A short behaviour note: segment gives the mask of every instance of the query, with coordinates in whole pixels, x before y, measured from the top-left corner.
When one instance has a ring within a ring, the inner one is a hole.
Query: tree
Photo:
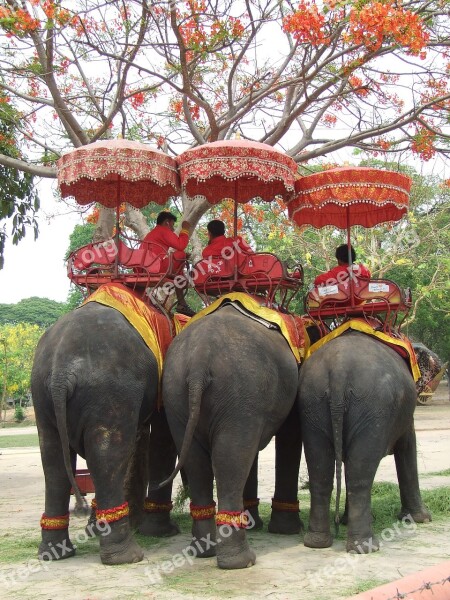
[[[2,368],[0,372],[0,388],[5,391],[3,400],[8,397],[16,399],[20,399],[26,397],[30,392],[30,379],[33,359],[36,346],[39,339],[44,332],[39,326],[23,323],[15,325],[0,325],[0,343],[2,351]]]
[[[112,1],[102,4],[86,0],[66,3],[54,0],[6,1],[0,9],[0,85],[8,104],[21,113],[15,124],[19,145],[27,155],[20,159],[0,154],[0,164],[43,177],[56,177],[54,161],[67,150],[113,135],[149,141],[175,155],[187,147],[236,135],[283,147],[300,164],[347,147],[404,158],[410,152],[429,160],[437,153],[449,153],[447,128],[450,97],[447,80],[449,27],[445,4],[438,0],[412,2],[336,0],[302,0],[296,8],[290,1],[270,0],[247,2],[188,0],[184,2]],[[195,224],[206,208],[205,203],[184,205],[185,215]]]
[[[12,240],[15,245],[25,236],[27,227],[31,227],[34,231],[35,240],[38,234],[38,226],[35,215],[39,207],[39,199],[33,184],[33,176],[26,172],[0,164],[0,221],[7,221],[11,223]],[[10,158],[16,159],[20,156],[15,135],[15,125],[19,117],[18,113],[9,103],[9,98],[0,89],[0,152]],[[7,235],[6,222],[0,229],[0,271],[3,267],[5,242]]]
[[[32,324],[42,327],[48,327],[59,319],[59,317],[66,313],[69,309],[66,304],[45,298],[35,297],[31,297],[22,300],[15,304],[0,304],[0,325],[25,323]]]

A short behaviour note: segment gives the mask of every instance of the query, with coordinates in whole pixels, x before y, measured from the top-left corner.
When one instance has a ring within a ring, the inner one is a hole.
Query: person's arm
[[[314,279],[314,285],[318,285],[325,284],[327,280],[328,276],[328,273],[324,273],[319,275]]]
[[[250,245],[246,242],[245,242],[241,236],[237,236],[238,245],[240,249],[244,252],[249,253],[254,253],[254,252]]]
[[[164,232],[164,243],[170,248],[181,251],[185,250],[188,244],[189,240],[189,231],[183,228],[178,236],[168,228]]]

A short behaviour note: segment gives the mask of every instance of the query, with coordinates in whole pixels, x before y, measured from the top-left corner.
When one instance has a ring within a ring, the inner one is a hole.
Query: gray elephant
[[[429,522],[431,517],[421,498],[418,480],[415,431],[413,418],[417,394],[415,383],[405,360],[393,349],[370,336],[356,331],[348,331],[320,348],[307,359],[300,371],[298,399],[305,455],[309,473],[311,504],[309,527],[304,539],[305,546],[316,548],[329,547],[332,543],[329,518],[329,510],[335,470],[337,478],[337,508],[341,486],[341,467],[344,462],[347,494],[347,551],[365,553],[378,550],[379,546],[372,530],[371,501],[371,489],[379,463],[385,455],[394,453],[400,491],[402,515],[409,514],[417,522]]]
[[[246,520],[242,517],[244,488],[257,452],[265,447],[286,419],[295,402],[298,378],[298,364],[288,344],[280,332],[243,315],[232,306],[226,306],[191,324],[174,339],[166,356],[163,375],[163,401],[171,431],[179,452],[178,469],[171,475],[171,480],[182,465],[185,469],[190,488],[193,542],[192,546],[197,556],[205,557],[217,554],[218,567],[229,569],[243,568],[255,564],[255,556],[246,539]],[[216,478],[218,503],[216,519],[213,498],[213,483]],[[295,521],[294,527],[299,530],[298,511],[290,515]],[[282,526],[272,513],[273,530]]]
[[[45,479],[45,512],[41,519],[42,537],[38,555],[45,560],[68,558],[76,552],[68,533],[70,490],[74,486],[78,504],[82,502],[71,468],[71,461],[78,454],[86,459],[96,490],[96,516],[104,526],[93,531],[99,533],[101,562],[110,565],[142,561],[143,551],[133,539],[130,529],[129,506],[143,505],[146,481],[154,485],[173,471],[176,459],[176,451],[163,413],[156,411],[158,388],[158,368],[156,359],[141,337],[119,311],[95,302],[90,302],[62,318],[45,333],[38,344],[33,365],[31,385]],[[173,535],[179,531],[169,518],[171,486],[152,494],[146,501],[147,508],[140,526],[143,534],[163,536]],[[150,445],[148,474],[141,470]],[[128,474],[128,499],[125,490],[127,470]],[[152,422],[150,441],[148,435],[150,418]]]

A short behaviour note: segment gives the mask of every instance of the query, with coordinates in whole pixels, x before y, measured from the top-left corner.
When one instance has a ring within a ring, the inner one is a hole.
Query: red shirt
[[[165,255],[168,249],[172,248],[179,251],[184,251],[188,244],[189,240],[189,234],[183,229],[178,236],[175,232],[163,225],[156,225],[154,229],[152,230],[144,237],[143,242],[158,244],[161,247],[155,246],[152,250],[159,255]],[[141,245],[145,247],[146,243]]]
[[[246,253],[253,253],[252,248],[239,236],[236,238],[228,238],[224,235],[214,237],[211,241],[202,251],[202,257],[207,258],[211,256],[217,257],[221,256],[224,258],[231,257],[231,252],[235,247],[238,252],[240,251]],[[222,252],[226,249],[227,249],[223,255]]]
[[[314,283],[316,285],[332,285],[347,280],[349,273],[348,269],[349,269],[348,265],[338,265],[329,271],[319,275],[315,278]],[[352,270],[356,276],[369,279],[371,275],[370,271],[362,264],[352,263]]]

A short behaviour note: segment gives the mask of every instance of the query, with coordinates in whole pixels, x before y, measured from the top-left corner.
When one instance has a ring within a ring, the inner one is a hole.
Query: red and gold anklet
[[[194,505],[191,501],[190,506],[190,513],[193,520],[204,520],[212,518],[215,516],[215,508],[216,504],[214,501],[212,504],[203,506],[199,505]]]
[[[173,508],[173,502],[161,503],[157,503],[152,501],[147,497],[144,502],[144,511],[148,513],[161,513],[170,512]]]
[[[249,519],[247,514],[241,511],[218,511],[216,517],[216,526],[229,525],[236,528],[240,529],[244,529],[248,527],[249,523]]]
[[[260,502],[259,498],[255,498],[257,499],[245,499],[244,502],[244,510],[247,510],[251,508],[258,507]]]
[[[272,500],[272,510],[278,511],[289,512],[299,512],[299,502],[284,502],[273,499]]]
[[[40,524],[41,528],[45,530],[58,530],[67,529],[69,525],[69,513],[63,516],[48,517],[45,513],[41,516]]]
[[[128,502],[124,502],[122,505],[108,509],[96,509],[96,517],[98,521],[105,521],[109,523],[117,521],[129,515],[129,509]]]

